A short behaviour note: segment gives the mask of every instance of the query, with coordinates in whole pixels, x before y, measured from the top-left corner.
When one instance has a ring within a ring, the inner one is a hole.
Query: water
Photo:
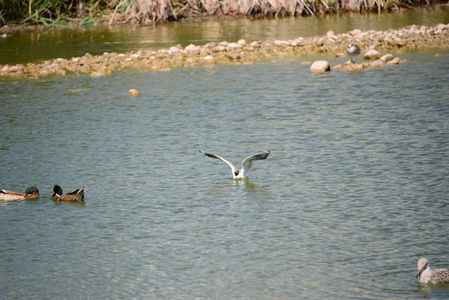
[[[0,37],[0,64],[14,64],[40,61],[45,59],[66,58],[83,55],[87,52],[93,54],[102,54],[106,52],[120,52],[137,51],[141,49],[154,49],[165,48],[179,44],[186,46],[192,43],[199,45],[209,42],[219,42],[224,41],[235,42],[242,38],[248,41],[261,40],[290,39],[323,35],[330,30],[338,34],[350,31],[356,28],[363,30],[386,30],[392,28],[400,28],[414,24],[433,26],[440,23],[449,24],[449,6],[422,8],[392,13],[376,14],[353,14],[331,15],[320,17],[288,18],[266,19],[261,20],[237,19],[219,21],[213,20],[196,20],[175,22],[156,27],[148,26],[106,26],[76,27],[66,30],[49,30],[42,32],[21,32],[5,39]]]
[[[449,95],[447,85],[449,51],[402,54],[410,63],[362,72],[338,72],[313,74],[297,60],[241,65],[174,69],[169,72],[126,72],[98,78],[83,76],[56,77],[31,81],[5,81],[0,84],[0,182],[3,189],[22,191],[32,184],[41,190],[41,200],[0,203],[0,294],[2,299],[130,299],[311,299],[448,298],[449,286],[421,287],[415,281],[417,259],[426,255],[433,267],[449,267],[448,237],[449,219]],[[199,149],[221,155],[236,163],[249,154],[268,149],[273,151],[267,160],[257,162],[249,180],[233,181],[229,168],[223,163],[200,154]],[[56,203],[50,199],[53,184],[60,184],[65,192],[86,186],[86,204]],[[142,93],[137,97],[128,97],[127,90],[137,87]]]

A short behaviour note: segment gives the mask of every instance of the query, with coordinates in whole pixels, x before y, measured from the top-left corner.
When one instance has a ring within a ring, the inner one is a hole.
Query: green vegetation
[[[339,1],[329,0],[0,0],[0,26],[7,23],[26,24],[41,24],[47,26],[55,26],[71,22],[77,22],[82,25],[100,22],[155,24],[161,21],[166,21],[189,17],[206,16],[220,16],[224,15],[235,16],[287,16],[312,15],[346,11],[369,12],[379,12],[413,6],[434,4],[438,3],[438,0],[343,0]]]

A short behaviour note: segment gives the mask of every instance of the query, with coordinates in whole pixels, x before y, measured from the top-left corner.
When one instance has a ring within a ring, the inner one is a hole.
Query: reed
[[[437,4],[439,0],[0,0],[0,25],[7,23],[34,24],[42,24],[46,26],[56,26],[76,19],[81,25],[95,23],[106,20],[110,23],[126,23],[155,24],[159,22],[189,17],[226,15],[235,16],[289,16],[312,15],[349,11],[362,12],[380,12],[406,7]]]

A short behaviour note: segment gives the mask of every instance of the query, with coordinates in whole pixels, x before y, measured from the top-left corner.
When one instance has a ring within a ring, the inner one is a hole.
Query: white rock
[[[349,34],[353,36],[363,33],[362,32],[360,29],[355,29],[349,32]]]
[[[381,60],[385,62],[385,63],[394,59],[394,56],[391,54],[386,54],[380,58]]]
[[[364,58],[367,59],[375,60],[380,58],[381,56],[381,54],[376,50],[372,49],[368,51],[364,54]]]
[[[252,43],[251,41],[250,46],[255,47],[260,47],[260,42],[256,41],[253,42]]]
[[[185,46],[185,50],[189,51],[190,52],[197,52],[201,49],[198,46],[191,44],[189,45],[186,47]]]
[[[211,49],[213,52],[218,52],[225,51],[226,49],[226,47],[224,46],[219,45],[214,47]]]
[[[449,23],[448,25],[442,24],[438,24],[436,28],[438,30],[442,30],[440,31],[447,30],[449,27]]]
[[[243,47],[239,44],[237,43],[230,43],[227,47],[231,49],[238,49]]]
[[[214,58],[211,56],[209,55],[203,58],[203,59],[205,63],[212,63],[214,62]]]
[[[275,40],[274,43],[275,46],[282,46],[286,47],[291,45],[290,42],[281,40]]]
[[[169,48],[169,53],[171,54],[175,54],[180,52],[180,49],[177,47],[172,46],[172,47]]]
[[[330,66],[328,62],[323,60],[317,60],[319,61],[314,61],[311,66],[310,69],[311,72],[323,72],[330,71]]]

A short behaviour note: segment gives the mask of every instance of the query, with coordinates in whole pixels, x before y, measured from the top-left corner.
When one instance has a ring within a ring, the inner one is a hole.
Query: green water
[[[311,74],[307,66],[296,60],[242,65],[181,68],[166,72],[118,72],[106,77],[74,76],[0,82],[0,188],[22,192],[31,184],[40,188],[41,200],[0,202],[0,299],[424,299],[448,299],[449,285],[422,287],[415,281],[417,260],[426,256],[433,267],[449,267],[449,95],[447,83],[449,51],[400,53],[409,63],[361,72],[334,71],[324,74]],[[256,162],[248,180],[233,181],[228,165],[200,154],[199,150],[216,153],[238,164],[245,156],[268,149],[272,152],[266,160]],[[53,202],[50,198],[54,184],[60,184],[65,192],[86,186],[86,205]],[[136,97],[127,96],[130,88],[137,88],[142,94]],[[342,61],[328,56],[332,65]],[[289,19],[265,22],[295,22]]]

